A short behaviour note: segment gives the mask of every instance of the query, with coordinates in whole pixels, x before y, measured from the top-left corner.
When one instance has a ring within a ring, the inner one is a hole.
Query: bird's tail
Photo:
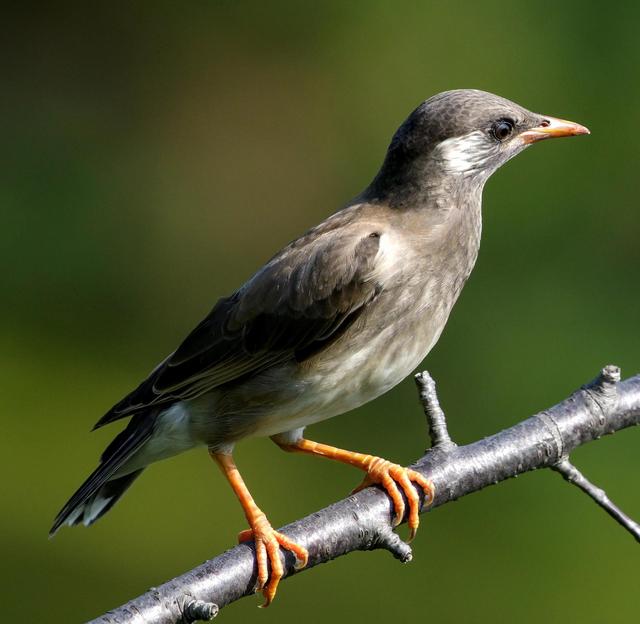
[[[51,538],[64,523],[70,526],[82,523],[87,526],[93,523],[111,508],[140,474],[143,468],[124,474],[117,475],[118,470],[131,458],[152,435],[156,414],[135,415],[125,429],[111,442],[102,455],[100,464],[72,496],[57,515],[49,533]]]

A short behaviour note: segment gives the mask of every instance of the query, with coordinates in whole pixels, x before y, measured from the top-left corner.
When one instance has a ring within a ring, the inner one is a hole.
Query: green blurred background
[[[51,542],[45,537],[54,514],[89,471],[119,425],[88,434],[93,423],[167,354],[221,296],[230,293],[275,251],[360,191],[377,170],[393,130],[422,99],[447,88],[475,87],[499,93],[534,110],[588,124],[593,136],[538,145],[502,169],[486,187],[484,239],[477,267],[441,339],[425,364],[435,377],[457,442],[473,442],[559,401],[611,361],[628,376],[640,369],[638,246],[639,5],[635,3],[448,2],[211,2],[96,3],[76,8],[5,9],[3,17],[0,193],[2,436],[2,621],[77,622],[92,618],[231,546],[244,521],[239,505],[204,451],[185,455],[150,469],[111,514],[90,529],[64,530]],[[235,603],[220,614],[223,622],[294,622],[305,608],[304,622],[514,622],[628,622],[637,620],[639,551],[632,538],[584,496],[547,470],[484,491],[427,515],[414,546],[414,562],[403,567],[385,553],[357,553],[284,582],[274,607],[258,613],[258,598]],[[278,526],[344,497],[361,476],[344,467],[282,453],[267,440],[252,440],[238,446],[236,458],[255,496]],[[373,404],[310,429],[315,439],[408,462],[421,455],[426,444],[425,423],[410,379]],[[630,513],[639,518],[640,431],[634,429],[576,451],[574,461]]]

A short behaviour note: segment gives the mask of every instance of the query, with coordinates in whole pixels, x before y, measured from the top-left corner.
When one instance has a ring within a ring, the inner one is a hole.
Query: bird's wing
[[[380,240],[374,224],[358,222],[343,223],[338,217],[340,213],[292,243],[270,261],[239,290],[230,297],[219,300],[209,315],[195,328],[174,353],[158,366],[142,384],[117,404],[96,424],[96,428],[133,413],[154,406],[167,406],[177,401],[196,397],[216,387],[291,359],[302,361],[334,340],[358,317],[367,303],[374,299],[383,286],[375,270]]]

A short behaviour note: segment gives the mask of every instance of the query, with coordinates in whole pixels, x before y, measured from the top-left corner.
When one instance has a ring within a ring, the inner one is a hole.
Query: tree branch
[[[490,437],[459,448],[450,440],[444,414],[439,406],[434,383],[428,373],[416,374],[416,381],[429,426],[432,446],[412,467],[431,479],[435,487],[433,508],[525,472],[541,468],[552,468],[582,489],[638,539],[640,527],[612,504],[604,492],[587,481],[569,462],[568,456],[576,447],[640,422],[640,374],[621,383],[619,368],[607,365],[597,379],[581,388],[561,403]],[[90,624],[173,624],[212,619],[222,607],[252,593],[256,583],[256,570],[253,545],[243,543],[124,605],[93,620]],[[380,488],[370,487],[280,530],[309,550],[309,563],[305,570],[356,550],[387,549],[403,563],[411,560],[411,549],[392,530],[393,509],[389,497]],[[295,561],[292,554],[282,552],[286,576],[293,574]]]
[[[578,469],[570,463],[568,459],[561,461],[552,468],[558,472],[569,482],[575,485],[589,496],[621,525],[633,535],[636,541],[640,542],[640,525],[629,517],[609,499],[604,490],[596,486],[586,479]]]

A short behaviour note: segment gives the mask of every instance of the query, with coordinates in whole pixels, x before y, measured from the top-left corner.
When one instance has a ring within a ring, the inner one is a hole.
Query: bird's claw
[[[308,552],[306,548],[294,542],[286,536],[273,528],[264,515],[253,521],[253,528],[240,532],[238,536],[239,543],[254,540],[258,572],[255,592],[261,591],[266,601],[260,607],[268,607],[275,597],[278,585],[284,573],[279,547],[282,547],[292,552],[296,558],[295,569],[303,569],[308,563]]]
[[[357,492],[371,485],[377,484],[382,486],[391,498],[394,506],[395,515],[394,520],[394,527],[401,523],[405,513],[405,505],[402,494],[406,496],[409,507],[409,513],[407,522],[410,532],[408,542],[412,541],[416,534],[419,523],[420,500],[413,483],[417,484],[423,489],[425,497],[424,504],[429,505],[433,502],[435,490],[431,481],[416,471],[377,457],[371,461],[367,468],[367,474],[362,482],[352,493]]]

